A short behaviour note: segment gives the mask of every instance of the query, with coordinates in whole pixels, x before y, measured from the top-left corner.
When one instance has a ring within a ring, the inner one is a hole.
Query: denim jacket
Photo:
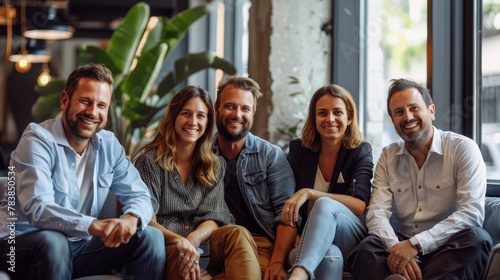
[[[249,133],[246,136],[245,144],[239,156],[236,169],[239,186],[244,199],[254,218],[264,231],[274,240],[276,236],[275,229],[278,223],[282,222],[282,210],[284,203],[295,193],[295,182],[292,170],[288,163],[284,154],[279,147]],[[219,154],[218,147],[217,137],[214,138],[214,147],[216,154]]]
[[[16,185],[0,203],[0,240],[14,233],[18,235],[39,229],[48,229],[60,231],[70,237],[90,238],[88,231],[89,226],[98,216],[110,191],[115,194],[123,206],[123,214],[131,213],[141,218],[141,230],[147,226],[153,214],[150,195],[137,170],[125,156],[124,150],[112,132],[102,130],[92,137],[87,148],[94,155],[93,190],[93,199],[90,216],[83,215],[76,210],[80,195],[76,175],[76,154],[67,141],[64,131],[61,117],[54,120],[48,120],[40,124],[31,123],[24,132],[16,149],[12,154],[11,165]]]

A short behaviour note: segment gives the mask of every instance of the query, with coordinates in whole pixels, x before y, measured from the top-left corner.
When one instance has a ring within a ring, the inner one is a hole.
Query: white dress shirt
[[[452,235],[463,229],[471,227],[481,227],[484,220],[484,207],[486,188],[486,168],[479,148],[475,142],[464,136],[451,132],[444,132],[435,128],[431,148],[423,165],[419,169],[413,157],[407,150],[402,140],[384,147],[376,167],[373,185],[373,191],[368,208],[366,224],[370,232],[376,234],[385,241],[386,245],[390,248],[399,242],[395,232],[396,231],[408,237],[414,236],[420,245],[423,255],[434,251],[447,242]]]

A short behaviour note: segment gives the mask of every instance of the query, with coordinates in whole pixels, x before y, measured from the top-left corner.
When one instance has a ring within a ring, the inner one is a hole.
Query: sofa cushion
[[[491,235],[494,245],[500,243],[500,197],[486,197],[485,206],[485,218],[483,228]]]

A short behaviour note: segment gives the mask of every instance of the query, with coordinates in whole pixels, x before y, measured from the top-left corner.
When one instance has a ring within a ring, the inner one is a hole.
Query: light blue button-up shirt
[[[38,124],[31,123],[24,132],[15,151],[11,154],[11,162],[12,174],[15,179],[15,191],[10,187],[10,193],[5,192],[5,197],[0,203],[0,240],[13,235],[18,235],[40,229],[47,229],[60,231],[70,237],[89,238],[88,227],[97,218],[103,207],[109,191],[114,193],[123,206],[123,214],[131,213],[141,218],[141,224],[142,230],[147,226],[153,214],[149,191],[141,179],[139,173],[126,157],[124,150],[112,132],[102,130],[92,137],[87,148],[89,152],[93,153],[94,162],[93,177],[93,199],[90,216],[83,215],[76,210],[80,196],[76,174],[76,153],[68,143],[64,131],[61,117]]]
[[[388,249],[398,243],[395,230],[409,237],[414,236],[418,241],[422,249],[422,254],[433,252],[446,243],[451,236],[463,229],[473,227],[481,227],[484,220],[484,213],[486,186],[486,169],[479,148],[475,142],[464,136],[451,132],[443,132],[435,128],[431,147],[426,160],[420,169],[402,141],[390,145],[384,148],[377,165],[373,185],[373,191],[368,208],[366,220],[369,231],[376,234],[385,241]],[[389,218],[393,219],[394,230],[390,223]]]

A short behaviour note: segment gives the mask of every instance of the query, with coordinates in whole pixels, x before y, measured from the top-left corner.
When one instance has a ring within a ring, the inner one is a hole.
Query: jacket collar
[[[249,154],[250,153],[258,153],[259,149],[258,150],[257,140],[258,138],[250,132],[249,131],[247,135],[246,135],[244,147],[242,149],[241,153]],[[218,140],[218,132],[216,132],[214,136],[213,143],[213,148],[214,152],[218,155],[220,155]]]

